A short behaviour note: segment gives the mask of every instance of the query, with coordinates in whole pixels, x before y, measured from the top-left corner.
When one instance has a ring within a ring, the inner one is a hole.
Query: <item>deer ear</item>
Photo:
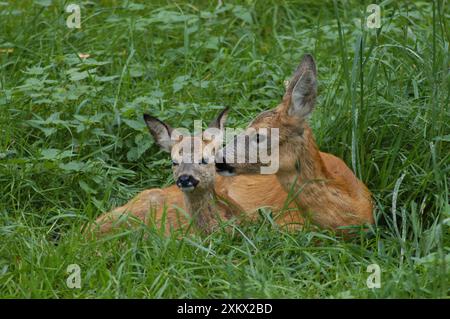
[[[215,156],[218,152],[218,151],[223,145],[224,134],[225,128],[225,124],[228,114],[229,110],[230,109],[226,108],[221,111],[217,117],[210,123],[207,130],[203,134],[203,139],[209,141],[204,150],[204,157],[206,153],[206,156],[210,159],[214,160]]]
[[[288,114],[292,116],[305,117],[312,112],[314,106],[317,94],[316,66],[313,58],[310,54],[306,54],[297,68],[291,80],[290,81],[284,98],[288,101]]]
[[[216,128],[222,131],[225,129],[225,122],[226,122],[229,110],[229,108],[228,107],[221,111],[221,112],[217,117],[217,118],[212,121],[209,125],[208,127],[211,128]]]
[[[147,126],[151,134],[155,140],[158,145],[165,151],[170,152],[171,148],[173,144],[171,138],[172,128],[168,125],[156,118],[148,114],[144,114],[143,116]]]

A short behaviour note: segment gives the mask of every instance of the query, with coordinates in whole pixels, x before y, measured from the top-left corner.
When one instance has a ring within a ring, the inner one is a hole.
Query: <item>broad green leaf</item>
[[[64,170],[68,171],[72,171],[76,172],[83,171],[83,170],[86,166],[86,163],[82,162],[75,161],[71,161],[67,163],[63,163],[59,164],[59,167]]]
[[[123,122],[128,126],[138,131],[142,131],[146,126],[143,120],[141,121],[131,120],[127,119],[123,119]]]

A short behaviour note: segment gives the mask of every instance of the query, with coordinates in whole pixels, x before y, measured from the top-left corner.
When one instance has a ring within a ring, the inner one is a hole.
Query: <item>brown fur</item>
[[[217,196],[234,208],[232,214],[242,220],[254,220],[258,218],[257,210],[261,208],[268,208],[274,212],[275,220],[279,225],[297,228],[304,222],[296,208],[295,203],[291,203],[284,208],[288,196],[275,175],[246,175],[230,177],[223,177],[217,174],[214,189]],[[190,218],[188,214],[183,192],[175,185],[160,189],[149,189],[141,192],[124,205],[101,215],[95,222],[94,230],[100,234],[105,234],[121,227],[132,227],[138,224],[134,220],[147,224],[153,224],[158,228],[162,228],[167,235],[174,230],[186,229],[190,223]],[[225,204],[222,209],[229,209]],[[222,214],[222,219],[223,218],[227,214]]]
[[[331,154],[320,152],[317,146],[312,132],[306,121],[306,116],[311,112],[314,105],[316,94],[316,74],[315,63],[311,56],[306,56],[295,73],[281,104],[272,110],[263,112],[252,121],[248,128],[248,132],[257,131],[261,128],[279,128],[279,169],[276,176],[286,191],[294,191],[295,200],[300,210],[311,218],[313,222],[322,227],[334,229],[343,226],[369,224],[373,223],[371,194],[367,188],[353,173],[342,160]],[[227,145],[223,153],[229,165],[238,174],[255,174],[259,169],[262,163],[232,163],[231,156],[226,156],[238,152],[236,146],[229,150]]]

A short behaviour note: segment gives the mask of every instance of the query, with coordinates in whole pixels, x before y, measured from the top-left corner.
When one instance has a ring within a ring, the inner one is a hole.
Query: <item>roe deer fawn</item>
[[[174,147],[185,150],[185,154],[180,157],[173,159],[173,172],[176,184],[163,189],[151,189],[143,191],[126,204],[100,216],[96,221],[97,230],[100,234],[108,232],[119,226],[130,226],[128,216],[134,217],[145,223],[151,222],[158,226],[165,224],[165,234],[169,233],[171,229],[180,229],[189,224],[189,219],[179,210],[185,210],[193,217],[195,225],[206,233],[210,232],[217,222],[217,217],[226,219],[244,212],[243,218],[252,220],[258,218],[256,212],[259,208],[267,207],[277,214],[275,221],[281,225],[294,226],[301,224],[302,220],[292,204],[286,205],[287,195],[274,175],[255,175],[224,177],[216,174],[213,153],[208,162],[199,154],[195,155],[184,145],[194,145],[196,141],[204,145],[209,144],[199,136],[189,136],[177,141],[171,141],[172,127],[149,115],[144,115],[145,121],[154,139],[161,148],[169,152]],[[209,126],[222,130],[228,113],[226,108]],[[199,162],[191,161],[195,157],[200,158]],[[189,159],[186,163],[182,159]]]
[[[218,173],[225,175],[259,173],[263,165],[258,156],[254,162],[235,163],[235,157],[244,156],[249,152],[249,147],[259,147],[260,143],[273,143],[278,142],[279,160],[276,175],[286,191],[293,191],[295,200],[300,210],[311,218],[312,222],[322,227],[334,229],[343,226],[369,224],[373,223],[371,194],[367,188],[353,173],[342,160],[331,154],[320,152],[315,142],[312,131],[306,122],[306,118],[311,112],[315,103],[317,90],[315,61],[311,55],[305,55],[290,81],[282,101],[275,109],[263,112],[256,117],[242,134],[250,139],[253,144],[249,143],[240,148],[235,137],[234,143],[226,145],[217,159],[216,166]],[[278,128],[278,141],[271,141],[270,128]],[[261,131],[270,133],[264,135]]]

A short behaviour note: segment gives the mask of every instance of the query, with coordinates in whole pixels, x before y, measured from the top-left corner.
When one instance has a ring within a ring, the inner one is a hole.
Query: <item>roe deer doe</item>
[[[263,112],[256,117],[242,134],[250,139],[253,144],[249,143],[242,147],[238,147],[237,139],[225,146],[218,158],[216,165],[218,173],[225,175],[259,173],[262,166],[261,160],[257,157],[254,162],[235,163],[235,158],[249,153],[249,147],[257,147],[261,143],[274,143],[278,141],[271,141],[270,128],[278,128],[279,156],[278,170],[276,175],[286,191],[293,191],[295,200],[300,210],[311,218],[312,222],[322,227],[334,229],[343,226],[369,224],[373,223],[371,194],[367,188],[353,173],[342,160],[331,154],[320,152],[314,139],[312,131],[306,122],[306,118],[312,111],[315,103],[317,90],[315,61],[311,55],[305,55],[290,81],[282,101],[275,109]],[[264,135],[261,131],[270,133]]]
[[[253,175],[229,177],[223,177],[215,173],[214,154],[207,160],[199,154],[193,154],[193,150],[188,147],[182,147],[200,143],[204,146],[211,142],[203,140],[202,136],[187,136],[175,141],[171,139],[172,128],[156,118],[149,115],[144,115],[144,119],[152,136],[160,147],[166,151],[171,152],[172,148],[183,149],[185,153],[173,159],[173,174],[177,184],[163,189],[151,189],[143,191],[126,204],[100,216],[96,221],[97,233],[106,233],[120,226],[128,226],[133,225],[127,217],[133,217],[145,223],[153,223],[157,226],[165,225],[166,235],[172,230],[183,228],[189,224],[189,219],[180,210],[187,211],[193,219],[196,226],[201,230],[207,233],[211,231],[217,223],[218,219],[226,219],[242,214],[240,218],[253,220],[258,217],[257,210],[263,207],[270,208],[275,214],[275,220],[278,224],[293,227],[302,223],[301,217],[293,204],[287,204],[287,195],[274,175]],[[223,130],[228,111],[226,108],[209,126]],[[194,157],[201,160],[193,162]],[[185,163],[183,159],[189,159]],[[216,149],[220,146],[215,144]]]

